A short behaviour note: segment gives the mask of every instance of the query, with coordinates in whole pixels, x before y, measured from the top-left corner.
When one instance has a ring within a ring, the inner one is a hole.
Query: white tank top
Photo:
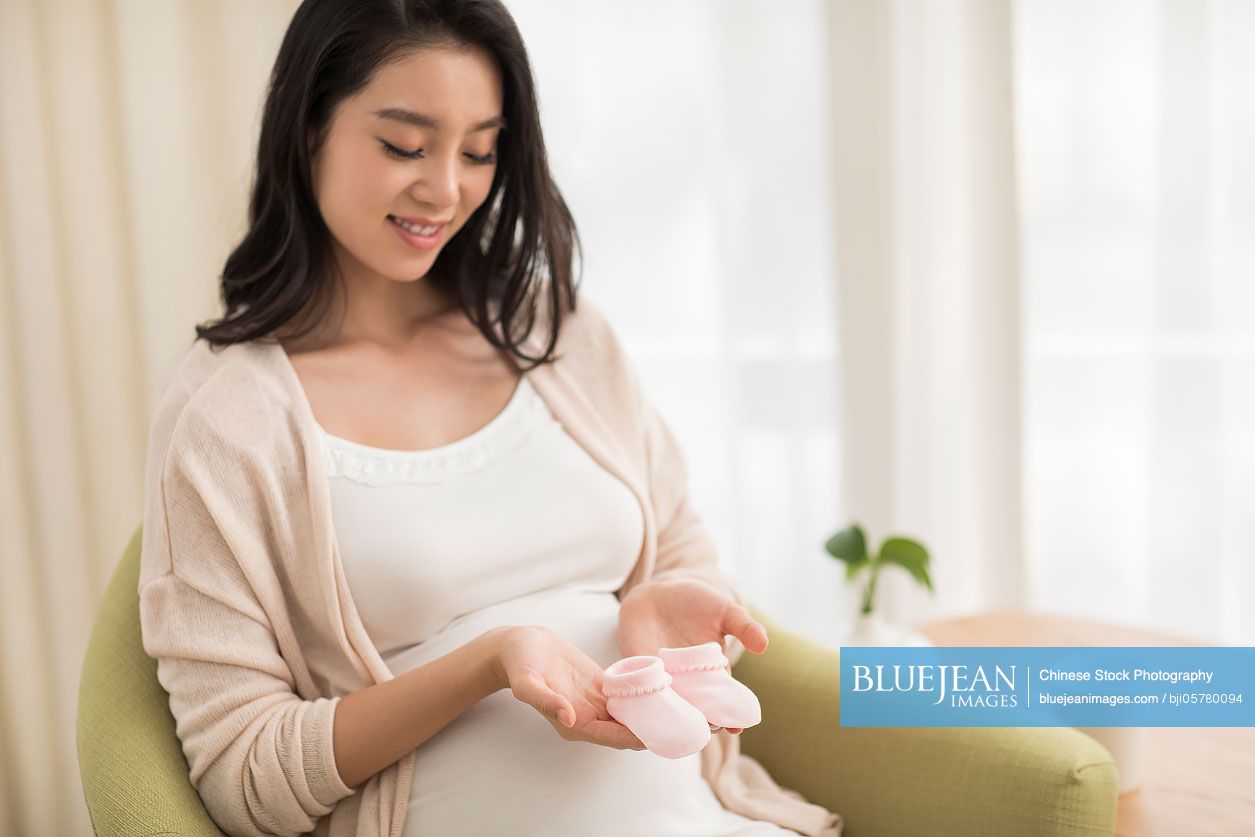
[[[524,374],[505,409],[484,427],[456,442],[426,451],[396,451],[365,446],[324,432],[334,528],[346,576],[366,630],[395,676],[449,653],[493,626],[542,624],[568,639],[604,668],[622,657],[617,644],[618,589],[630,574],[642,547],[642,512],[630,489],[598,464],[561,426]],[[538,712],[517,700],[507,688],[481,700],[417,749],[404,837],[493,834],[696,836],[794,834],[771,823],[753,821],[723,808],[700,773],[700,754],[672,761],[646,751],[632,751],[564,740]]]

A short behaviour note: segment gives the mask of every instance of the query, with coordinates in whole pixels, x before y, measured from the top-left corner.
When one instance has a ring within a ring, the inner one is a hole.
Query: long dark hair
[[[324,141],[336,104],[365,88],[384,64],[426,46],[481,47],[494,57],[502,74],[505,127],[498,140],[498,165],[486,200],[442,249],[425,279],[453,298],[472,323],[519,368],[516,358],[536,364],[551,362],[564,312],[575,311],[577,286],[573,274],[574,252],[581,247],[573,217],[551,176],[542,135],[532,74],[526,50],[513,18],[499,0],[303,0],[289,24],[271,74],[262,118],[247,232],[224,263],[220,292],[226,313],[221,319],[196,326],[197,335],[215,347],[259,338],[270,340],[279,328],[295,327],[292,338],[307,335],[325,314],[334,277],[332,242],[312,191],[311,160]],[[547,345],[541,356],[529,356],[519,348],[533,330],[540,296],[549,300]]]

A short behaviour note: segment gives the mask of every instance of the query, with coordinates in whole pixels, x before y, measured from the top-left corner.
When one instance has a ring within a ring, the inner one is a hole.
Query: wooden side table
[[[1255,834],[1255,728],[1183,728],[1147,727],[1141,787],[1119,797],[1116,837],[1179,837],[1193,835],[1248,837]],[[1190,639],[1094,621],[1019,611],[989,613],[923,625],[917,629],[940,646],[1183,646],[1204,644]]]

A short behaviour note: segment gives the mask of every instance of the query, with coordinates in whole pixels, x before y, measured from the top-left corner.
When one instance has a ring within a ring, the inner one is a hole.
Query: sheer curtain
[[[878,584],[878,610],[903,624],[990,607],[1015,607],[1024,602],[1021,494],[1020,313],[1010,40],[1010,6],[1006,0],[959,0],[943,3],[834,1],[830,6],[834,178],[841,353],[843,488],[848,516],[863,522],[874,545],[895,533],[920,539],[931,552],[935,595],[927,595],[904,572],[890,571]]]
[[[833,270],[825,3],[820,0],[778,2],[685,2],[509,0],[536,69],[551,164],[574,213],[585,248],[584,292],[604,308],[625,343],[649,394],[681,442],[689,467],[690,490],[720,549],[721,559],[755,604],[786,626],[835,642],[851,597],[822,543],[845,522],[840,516],[835,305],[830,276]]]
[[[1255,6],[1219,0],[1130,0],[1106,3],[964,0],[942,3],[833,1],[831,12],[838,305],[841,348],[843,487],[847,511],[879,530],[918,535],[932,548],[937,594],[929,598],[897,575],[883,608],[905,622],[990,607],[1031,607],[1239,643],[1255,641],[1255,546],[1255,240],[1249,234],[1255,214],[1255,63],[1247,46],[1255,34]]]
[[[1017,2],[1015,43],[1024,244],[1027,538],[1031,599],[1036,606],[1159,628],[1215,641],[1255,643],[1255,407],[1255,56],[1255,5],[1239,0],[1133,0],[1094,2]]]

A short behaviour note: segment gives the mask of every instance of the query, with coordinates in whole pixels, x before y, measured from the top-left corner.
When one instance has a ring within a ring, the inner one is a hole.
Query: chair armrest
[[[741,751],[759,761],[777,783],[845,817],[845,837],[916,835],[971,837],[975,835],[1113,835],[1117,800],[1117,775],[1110,753],[1091,738],[1072,728],[843,728],[839,726],[840,652],[778,627],[752,606],[751,613],[769,629],[769,648],[762,656],[743,652],[733,674],[757,694],[763,707],[763,723],[742,733]]]

